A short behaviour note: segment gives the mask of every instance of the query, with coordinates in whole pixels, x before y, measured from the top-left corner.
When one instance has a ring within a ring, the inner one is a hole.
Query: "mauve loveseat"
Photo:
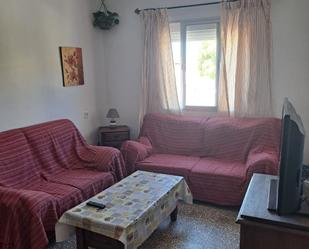
[[[12,130],[0,133],[0,249],[42,249],[47,246],[49,238],[53,237],[55,224],[62,214],[68,209],[89,198],[123,178],[126,174],[124,163],[120,152],[115,149],[88,145],[72,122],[68,120],[58,120],[28,127]]]
[[[144,118],[140,135],[137,141],[128,141],[123,144],[121,149],[128,173],[132,173],[136,170],[143,170],[184,176],[193,194],[194,199],[222,205],[240,205],[249,182],[253,173],[277,174],[281,123],[279,119],[273,118],[264,118],[248,119],[221,117],[202,118],[160,114],[147,114]]]

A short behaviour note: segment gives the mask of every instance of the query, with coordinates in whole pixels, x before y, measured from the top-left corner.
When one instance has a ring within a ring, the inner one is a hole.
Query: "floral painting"
[[[84,85],[84,74],[83,69],[82,54],[82,50],[81,48],[69,47],[60,47],[60,53],[62,66],[63,80],[63,87],[72,86]]]

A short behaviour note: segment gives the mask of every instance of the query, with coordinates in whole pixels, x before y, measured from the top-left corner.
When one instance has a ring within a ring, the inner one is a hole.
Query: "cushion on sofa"
[[[64,211],[65,211],[73,207],[84,200],[84,199],[80,190],[72,186],[56,183],[48,182],[44,180],[43,180],[39,183],[33,184],[33,185],[27,188],[27,190],[38,191],[40,191],[48,194],[54,197],[57,204],[57,213],[60,217]]]
[[[189,182],[190,188],[193,194],[194,198],[201,200],[212,202],[219,204],[226,205],[237,205],[240,203],[243,196],[243,187],[245,176],[245,165],[240,162],[235,162],[225,161],[218,159],[202,158],[192,169],[189,175]]]
[[[199,157],[185,156],[169,154],[153,154],[137,164],[136,166],[136,170],[140,170],[151,171],[161,173],[177,175],[183,176],[187,179],[191,169],[197,164],[200,159]]]
[[[197,156],[202,155],[203,147],[204,128],[203,123],[205,120],[200,118],[196,118],[190,117],[171,115],[155,114],[147,114],[144,118],[143,125],[140,136],[144,136],[149,139],[153,148],[153,153],[161,153],[182,155]]]
[[[110,186],[114,183],[113,175],[110,173],[96,171],[92,170],[82,169],[77,169],[75,170],[67,170],[59,174],[53,176],[53,178],[49,181],[56,183],[71,186],[80,190],[84,199],[88,199],[98,193]]]

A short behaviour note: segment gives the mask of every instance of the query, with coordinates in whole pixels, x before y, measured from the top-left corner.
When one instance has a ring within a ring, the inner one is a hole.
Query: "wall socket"
[[[90,118],[89,117],[89,113],[88,112],[84,112],[83,114],[83,118],[86,119]]]

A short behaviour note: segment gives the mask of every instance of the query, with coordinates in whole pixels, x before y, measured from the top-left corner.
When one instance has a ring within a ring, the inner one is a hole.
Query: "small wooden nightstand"
[[[128,126],[105,126],[99,128],[99,145],[103,146],[107,146],[114,147],[120,149],[122,143],[125,141],[130,139],[130,130]]]

